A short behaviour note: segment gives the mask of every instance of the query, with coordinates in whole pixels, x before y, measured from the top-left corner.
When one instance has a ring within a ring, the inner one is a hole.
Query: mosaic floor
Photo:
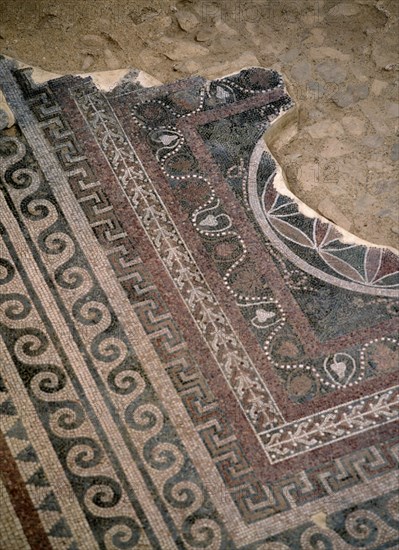
[[[211,550],[382,549],[399,548],[398,482],[399,436],[396,422],[399,410],[397,333],[399,308],[399,256],[393,251],[358,241],[308,211],[285,190],[282,174],[262,139],[267,128],[293,106],[279,74],[263,69],[249,69],[213,82],[195,78],[149,89],[140,85],[140,74],[132,70],[111,92],[100,91],[90,78],[64,77],[38,85],[29,72],[4,59],[0,61],[0,85],[17,123],[0,138],[0,358],[1,549],[207,549]]]

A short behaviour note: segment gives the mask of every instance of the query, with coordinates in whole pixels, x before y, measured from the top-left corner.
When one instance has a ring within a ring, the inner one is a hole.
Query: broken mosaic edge
[[[399,255],[399,250],[392,246],[374,243],[361,238],[341,227],[309,206],[296,196],[291,190],[286,174],[273,153],[277,145],[291,140],[298,130],[298,104],[293,100],[292,107],[286,111],[281,111],[277,117],[272,121],[258,145],[266,152],[270,154],[276,165],[276,172],[273,185],[277,192],[293,200],[297,206],[299,212],[309,219],[317,219],[332,226],[340,233],[342,242],[349,245],[360,245],[380,249],[391,250],[394,254]],[[109,92],[125,81],[129,80],[138,84],[145,88],[158,87],[164,84],[151,75],[140,69],[130,68],[82,73],[54,73],[7,56],[1,56],[13,63],[19,69],[31,69],[31,79],[36,84],[42,84],[69,75],[84,78],[91,78],[96,87],[103,92]],[[256,66],[242,67],[240,71],[229,74],[223,74],[211,80],[205,78],[206,82],[218,81],[239,74],[242,70],[257,69],[268,70],[268,67]],[[0,109],[5,110],[9,118],[7,128],[15,123],[14,115],[6,103],[0,89]],[[286,76],[281,73],[283,79],[285,92],[289,94],[290,84]]]

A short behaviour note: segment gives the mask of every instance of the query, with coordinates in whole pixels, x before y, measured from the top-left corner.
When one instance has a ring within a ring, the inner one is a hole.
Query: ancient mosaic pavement
[[[399,548],[397,469],[399,456],[397,319],[399,312],[399,258],[394,252],[343,237],[336,227],[319,218],[306,216],[297,201],[281,191],[282,174],[266,147],[263,136],[269,125],[293,106],[278,73],[257,68],[211,82],[198,78],[158,87],[142,88],[134,71],[109,93],[99,90],[90,78],[64,77],[37,86],[29,72],[3,59],[0,63],[0,84],[17,124],[3,131],[0,142],[0,355],[1,548],[10,549],[128,549],[132,548],[250,550]]]

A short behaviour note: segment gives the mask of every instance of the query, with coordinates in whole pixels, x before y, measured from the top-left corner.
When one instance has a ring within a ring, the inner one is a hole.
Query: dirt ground
[[[196,73],[210,78],[232,73],[244,67],[258,65],[278,69],[289,80],[291,93],[299,107],[298,132],[290,141],[273,151],[286,173],[291,190],[308,205],[347,230],[368,241],[399,247],[399,189],[397,181],[399,155],[398,100],[398,30],[399,0],[351,0],[345,3],[334,0],[157,0],[0,0],[0,53],[57,73],[83,72],[130,67],[142,69],[163,82],[173,81]]]

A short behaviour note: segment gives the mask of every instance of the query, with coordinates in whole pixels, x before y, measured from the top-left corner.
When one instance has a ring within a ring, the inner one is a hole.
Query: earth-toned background
[[[244,67],[261,65],[281,71],[290,84],[290,92],[299,107],[298,132],[288,143],[280,144],[273,152],[285,171],[291,190],[308,205],[345,229],[368,241],[398,247],[399,229],[397,169],[399,157],[398,100],[398,64],[397,60],[399,4],[396,0],[352,0],[348,2],[333,0],[233,0],[226,1],[156,0],[62,0],[0,0],[0,53],[56,73],[76,73],[134,67],[144,70],[161,81],[168,82],[194,74],[212,78],[232,73]]]

